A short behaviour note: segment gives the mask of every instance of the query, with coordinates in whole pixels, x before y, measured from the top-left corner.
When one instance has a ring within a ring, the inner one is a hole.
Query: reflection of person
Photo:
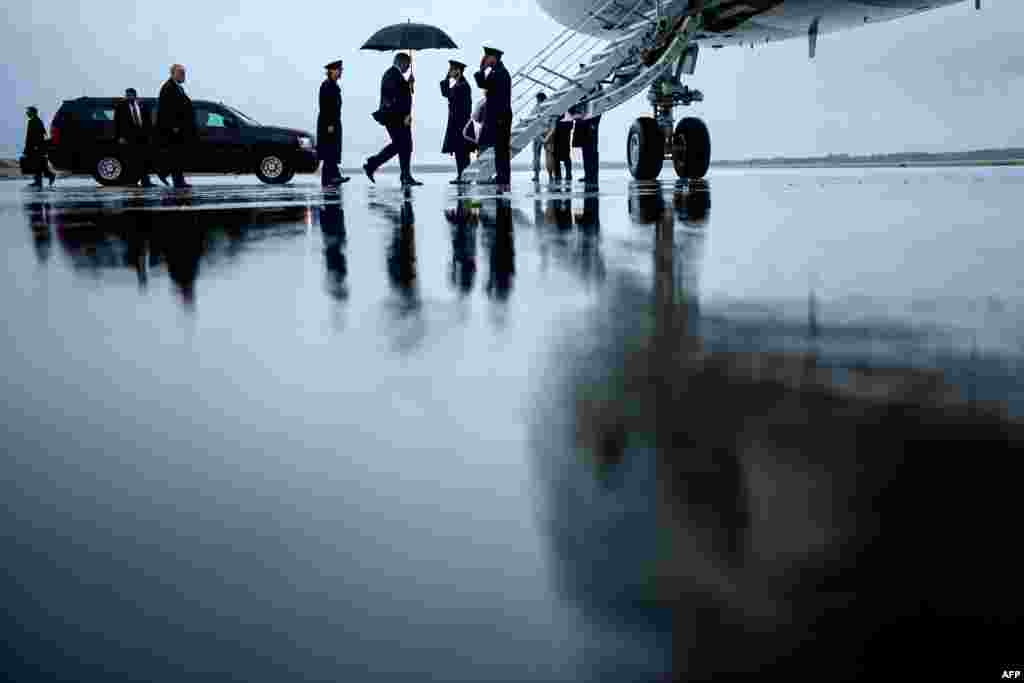
[[[337,203],[325,203],[319,209],[319,215],[324,244],[324,256],[327,275],[327,286],[329,294],[336,300],[343,300],[348,298],[348,291],[346,283],[347,273],[347,262],[345,250],[347,236],[345,226],[344,209]]]
[[[496,176],[494,182],[499,185],[508,186],[510,182],[512,108],[511,103],[511,78],[501,59],[504,51],[491,47],[484,47],[484,56],[480,65],[480,69],[474,76],[477,86],[486,91],[486,100],[485,121],[481,135],[480,148],[484,149],[489,146],[494,146]]]
[[[337,82],[340,78],[343,70],[342,60],[338,60],[325,65],[326,77],[320,86],[317,125],[317,151],[322,163],[322,186],[326,188],[336,186],[348,181],[348,177],[342,177],[337,167],[341,160],[342,144],[342,131],[341,116],[342,100],[340,88]]]
[[[445,215],[452,228],[452,258],[449,275],[451,284],[463,295],[469,294],[472,290],[476,272],[476,231],[475,227],[477,220],[469,206],[469,201],[459,200],[454,209],[447,210]]]
[[[506,199],[496,199],[495,223],[485,231],[485,244],[489,252],[490,269],[486,286],[487,295],[498,301],[506,302],[511,293],[515,269],[514,230],[513,231],[511,202]]]
[[[133,168],[138,170],[142,187],[153,187],[149,177],[151,162],[151,155],[149,150],[152,140],[152,124],[150,111],[138,101],[136,89],[128,88],[125,92],[125,99],[116,106],[114,118],[115,137],[120,145],[126,146]]]
[[[192,102],[185,92],[182,85],[186,79],[186,68],[178,63],[170,66],[170,76],[160,89],[157,117],[157,127],[163,149],[164,167],[158,174],[164,182],[167,174],[171,174],[176,188],[190,188],[184,177],[184,171],[188,146],[193,143],[197,135],[197,131]]]
[[[471,89],[464,76],[465,64],[455,60],[449,60],[450,67],[446,78],[440,82],[441,93],[448,101],[448,120],[442,148],[442,154],[453,154],[456,160],[457,176],[451,183],[458,184],[463,183],[462,174],[470,162],[471,144],[463,137],[463,130],[470,121],[472,105]]]
[[[404,77],[411,67],[411,56],[402,52],[395,56],[393,64],[383,75],[380,88],[380,102],[378,110],[373,115],[375,120],[386,128],[391,142],[376,155],[370,157],[363,165],[364,171],[371,182],[375,182],[374,174],[378,168],[397,155],[399,159],[401,172],[401,182],[403,186],[423,185],[411,176],[412,138],[411,133],[412,89],[415,79],[411,74],[408,80]]]
[[[393,287],[401,296],[405,304],[405,308],[414,310],[419,308],[416,281],[415,224],[412,202],[404,201],[399,212],[398,223],[393,232],[391,244],[388,251],[387,262],[389,278]]]
[[[47,175],[51,187],[54,183],[56,176],[49,168],[48,161],[46,131],[45,127],[38,115],[37,107],[31,106],[26,109],[28,120],[24,152],[29,168],[33,169],[34,181],[29,187],[42,188],[42,175]]]
[[[51,235],[50,216],[51,208],[48,203],[33,201],[24,205],[27,216],[37,259],[40,264],[46,263],[49,259],[52,236]]]

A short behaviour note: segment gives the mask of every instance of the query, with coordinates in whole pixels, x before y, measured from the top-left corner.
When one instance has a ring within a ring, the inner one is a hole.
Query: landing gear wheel
[[[294,174],[285,160],[275,153],[267,153],[260,156],[256,168],[256,175],[263,182],[269,184],[282,184],[288,182]]]
[[[665,142],[663,133],[653,118],[643,117],[635,120],[629,131],[627,143],[627,157],[630,173],[637,180],[653,180],[657,178],[662,169],[665,153]]]
[[[705,177],[710,164],[710,137],[707,127],[701,119],[688,117],[679,121],[675,130],[672,147],[673,164],[678,177],[685,179],[699,179]]]
[[[92,175],[97,182],[105,186],[112,186],[130,184],[132,183],[132,176],[127,165],[121,157],[115,154],[110,154],[99,157],[94,163]]]

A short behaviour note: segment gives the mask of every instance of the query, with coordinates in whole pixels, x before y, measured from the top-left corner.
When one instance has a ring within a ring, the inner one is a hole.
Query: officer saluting
[[[471,89],[464,76],[465,64],[455,60],[449,60],[450,67],[446,78],[440,82],[441,93],[448,101],[448,121],[442,148],[442,154],[454,154],[457,166],[457,178],[451,184],[463,184],[462,174],[470,161],[470,143],[464,137],[462,132],[470,118],[472,110],[472,102]]]
[[[493,143],[495,150],[496,184],[501,185],[510,185],[510,176],[512,111],[511,102],[511,77],[501,60],[504,51],[491,47],[485,47],[480,69],[474,76],[477,86],[486,91],[485,121],[481,135],[481,150]]]
[[[341,176],[338,167],[341,158],[342,140],[341,112],[342,100],[340,88],[337,82],[340,78],[343,67],[342,59],[325,65],[327,75],[320,87],[319,96],[319,109],[317,121],[317,151],[322,163],[322,187],[336,187],[350,178]]]

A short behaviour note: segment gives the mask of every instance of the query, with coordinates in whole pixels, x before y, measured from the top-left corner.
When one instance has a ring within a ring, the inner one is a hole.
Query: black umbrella
[[[388,51],[438,49],[454,49],[458,47],[450,37],[440,29],[433,26],[406,21],[406,23],[396,24],[385,27],[377,31],[361,48],[367,50]]]
[[[457,49],[457,45],[445,32],[438,28],[430,25],[409,22],[390,25],[377,31],[361,48],[365,50],[388,51],[409,50],[410,61],[414,50],[439,49]]]

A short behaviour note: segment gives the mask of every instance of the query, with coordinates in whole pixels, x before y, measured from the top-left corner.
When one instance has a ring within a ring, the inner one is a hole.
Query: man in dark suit
[[[342,101],[340,88],[337,83],[341,76],[343,69],[342,59],[325,65],[327,76],[319,88],[319,107],[317,123],[317,150],[322,163],[322,187],[335,187],[349,180],[349,178],[341,176],[338,167],[341,157],[342,140],[341,111]]]
[[[175,188],[183,188],[192,187],[185,180],[183,173],[187,148],[196,139],[197,131],[192,102],[182,87],[186,77],[185,67],[179,64],[175,64],[170,67],[170,77],[162,86],[159,96],[157,127],[165,159],[165,169],[172,175]],[[162,170],[159,174],[163,181],[167,173]]]
[[[454,154],[457,166],[457,178],[450,182],[454,184],[463,184],[462,173],[470,162],[470,143],[464,137],[462,132],[472,113],[472,100],[471,89],[464,76],[465,64],[455,60],[449,60],[450,67],[446,78],[440,82],[441,93],[448,101],[448,121],[442,148],[442,154]]]
[[[585,107],[576,106],[569,111],[575,120],[573,135],[573,147],[581,148],[584,168],[584,177],[580,180],[590,187],[597,187],[599,177],[599,126],[601,118],[600,114],[588,118],[585,113]],[[590,97],[598,96],[604,90],[599,82],[590,93]],[[584,70],[586,65],[580,64],[580,71]]]
[[[415,80],[411,74],[407,82],[404,76],[411,66],[411,57],[404,53],[398,53],[395,58],[392,66],[384,74],[381,81],[379,109],[373,114],[374,119],[386,128],[392,141],[375,156],[371,156],[363,165],[364,171],[369,179],[374,182],[374,174],[378,168],[395,156],[399,156],[402,186],[423,185],[411,176],[411,159],[412,147],[411,126],[412,90]]]
[[[38,116],[37,107],[29,106],[26,111],[28,120],[24,153],[29,166],[33,168],[34,181],[29,187],[42,188],[42,177],[44,173],[48,178],[51,187],[54,183],[56,176],[49,168],[48,164],[47,137],[45,126]]]
[[[128,88],[125,92],[125,99],[115,107],[114,125],[116,142],[126,148],[126,156],[130,161],[131,167],[139,169],[141,185],[145,187],[153,187],[149,177],[151,163],[149,149],[151,142],[152,124],[150,111],[137,100],[137,91],[133,88]]]
[[[510,182],[511,138],[512,118],[511,95],[511,77],[501,60],[504,51],[491,47],[484,47],[484,56],[481,62],[480,69],[474,76],[477,86],[486,91],[486,115],[482,135],[482,139],[489,143],[493,142],[495,150],[495,159],[496,177],[494,182],[500,186],[508,186]]]

